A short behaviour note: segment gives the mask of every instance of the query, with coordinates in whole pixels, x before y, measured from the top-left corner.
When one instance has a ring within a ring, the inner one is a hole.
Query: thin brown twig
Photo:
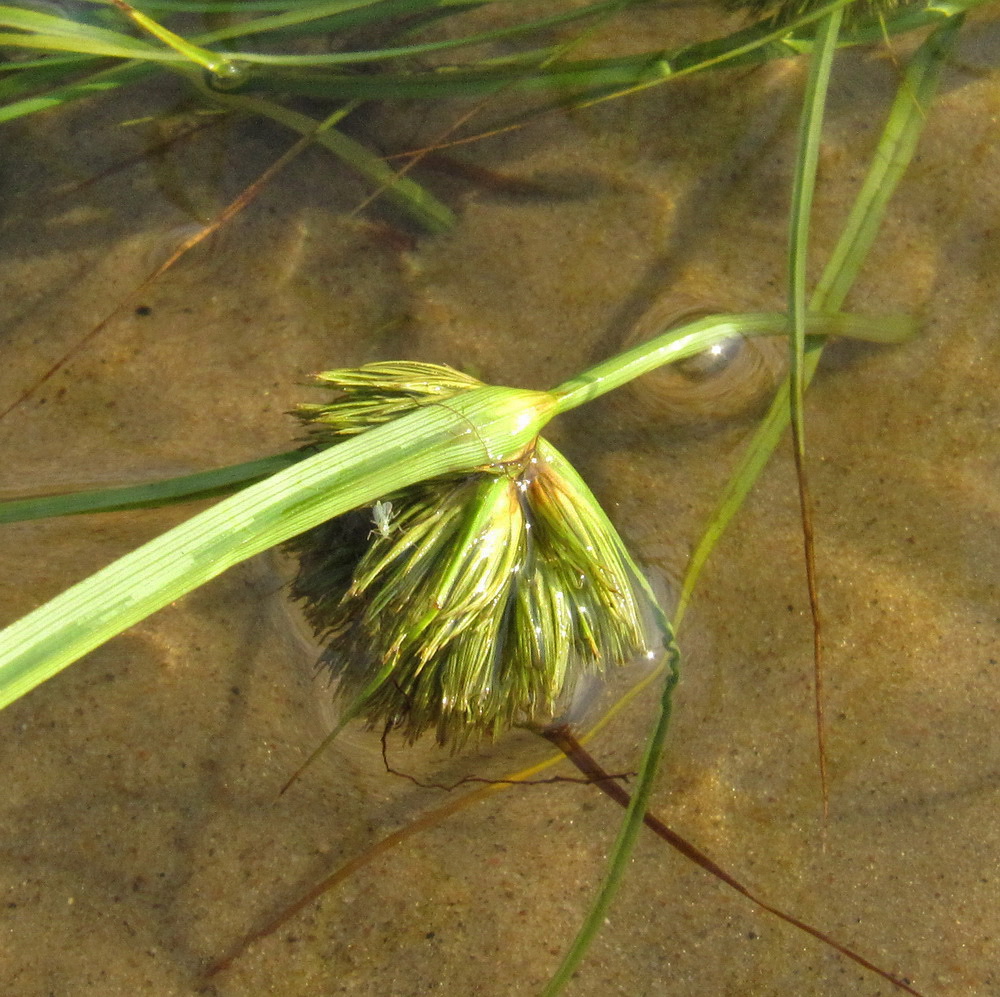
[[[818,929],[763,900],[694,845],[672,830],[657,817],[647,811],[643,819],[646,826],[677,851],[760,908],[826,944],[847,958],[904,991],[917,997],[924,997],[906,981],[879,967],[863,956]],[[602,778],[604,770],[578,742],[569,727],[555,727],[538,731],[566,754],[567,758],[595,783],[599,789],[624,808],[628,807],[631,797],[618,783]]]
[[[814,676],[814,707],[823,819],[825,825],[829,818],[829,789],[827,767],[824,678],[823,636],[815,548],[811,498],[805,464],[804,448],[800,438],[798,421],[792,419],[792,440],[798,489],[807,589],[812,627]]]
[[[387,773],[407,780],[420,788],[433,789],[450,792],[466,784],[481,784],[493,786],[507,785],[512,786],[516,785],[533,786],[561,783],[587,784],[594,780],[589,776],[580,777],[557,775],[540,779],[498,778],[471,775],[463,777],[452,784],[439,783],[422,781],[411,774],[395,768],[389,764],[387,738],[392,728],[391,724],[387,724],[381,737],[381,749],[384,766]],[[608,774],[599,778],[624,782],[635,776],[635,772]]]

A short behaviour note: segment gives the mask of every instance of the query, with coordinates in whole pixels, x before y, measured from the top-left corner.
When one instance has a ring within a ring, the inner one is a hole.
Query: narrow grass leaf
[[[840,308],[862,265],[879,228],[887,204],[913,154],[946,58],[951,51],[962,17],[946,20],[914,53],[896,95],[866,177],[842,233],[814,293],[809,306],[821,310]],[[674,626],[679,628],[699,576],[716,544],[733,519],[788,426],[789,399],[788,386],[783,385],[761,421],[692,555],[683,581],[674,618]],[[809,384],[822,354],[822,341],[806,342],[803,358],[803,382]]]
[[[235,564],[324,521],[406,485],[483,463],[483,440],[500,450],[530,442],[554,411],[554,398],[544,393],[486,386],[451,400],[449,408],[434,404],[328,449],[258,483],[208,509],[81,582],[0,632],[0,709],[101,643]],[[468,423],[478,427],[474,438],[468,434]]]
[[[806,291],[809,233],[823,120],[833,59],[844,11],[840,8],[829,13],[820,23],[804,96],[789,218],[788,259],[788,305],[790,321],[789,354],[789,412],[800,509],[807,588],[813,629],[815,713],[821,793],[824,817],[828,816],[829,798],[826,762],[824,711],[822,636],[811,504],[805,460],[805,429],[803,408],[806,325]]]
[[[157,507],[184,501],[196,501],[227,494],[260,480],[300,461],[308,455],[307,451],[298,450],[240,464],[149,483],[108,489],[97,489],[65,494],[31,497],[0,502],[0,525],[43,518]]]

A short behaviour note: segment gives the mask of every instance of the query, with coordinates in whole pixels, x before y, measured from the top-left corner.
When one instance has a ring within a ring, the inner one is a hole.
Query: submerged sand
[[[0,426],[3,495],[142,481],[249,459],[290,448],[298,431],[287,415],[312,370],[396,357],[451,363],[494,382],[545,388],[615,350],[655,299],[727,311],[782,307],[786,208],[803,67],[789,62],[755,72],[702,76],[573,114],[551,116],[454,154],[530,186],[420,174],[459,215],[452,234],[417,239],[379,213],[348,214],[366,191],[325,152],[307,151],[237,220],[148,289],[132,293],[178,241],[260,173],[290,142],[271,127],[238,121],[101,176],[156,136],[115,122],[150,113],[150,99],[127,96],[15,126],[3,152],[4,230],[0,400],[11,401],[121,301],[122,311]],[[919,338],[896,348],[833,344],[808,401],[808,441],[826,636],[831,820],[822,829],[811,695],[811,640],[792,465],[784,447],[714,555],[680,635],[686,664],[655,808],[670,824],[764,896],[937,997],[1000,993],[998,902],[1000,578],[1000,347],[998,83],[994,26],[971,26],[850,308],[919,317]],[[0,807],[0,992],[12,995],[484,994],[538,993],[586,912],[620,817],[591,787],[557,784],[501,792],[378,857],[206,985],[199,972],[332,870],[449,797],[384,773],[376,735],[351,731],[282,798],[276,791],[324,735],[328,691],[312,677],[313,653],[286,604],[280,565],[262,556],[128,631],[0,714],[4,792]],[[884,996],[891,987],[742,899],[646,835],[611,914],[570,994]],[[561,420],[555,434],[663,588],[679,575],[753,424],[753,410],[686,420],[651,381],[643,395],[624,391]],[[9,621],[188,514],[178,509],[2,527],[1,620]],[[838,59],[814,223],[814,260],[822,265],[865,167],[898,76],[895,65],[875,48]],[[525,734],[456,758],[396,746],[398,767],[441,775],[514,771],[546,753]],[[614,723],[593,748],[610,770],[633,770],[654,708],[654,693]],[[420,141],[460,111],[416,106],[366,126],[398,148]],[[169,90],[151,110],[174,107]]]

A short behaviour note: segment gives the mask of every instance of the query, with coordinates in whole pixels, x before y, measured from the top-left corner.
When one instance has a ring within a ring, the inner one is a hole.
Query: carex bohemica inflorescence
[[[372,726],[396,727],[411,741],[432,727],[441,743],[460,744],[471,735],[496,735],[515,723],[547,723],[564,709],[581,679],[647,654],[648,586],[590,490],[558,450],[541,437],[514,453],[492,453],[473,424],[464,429],[482,442],[482,464],[464,473],[435,478],[382,498],[392,509],[392,529],[372,529],[367,510],[327,522],[291,542],[301,566],[291,588],[325,648],[320,661],[332,674],[345,719],[361,716]],[[447,367],[389,361],[319,374],[318,382],[339,392],[328,404],[301,405],[296,413],[320,446],[363,432],[423,405],[439,405],[483,383]]]

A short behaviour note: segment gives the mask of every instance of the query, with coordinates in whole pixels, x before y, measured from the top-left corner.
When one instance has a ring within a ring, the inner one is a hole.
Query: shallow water
[[[447,237],[413,240],[374,216],[348,216],[364,191],[321,151],[306,152],[246,213],[149,289],[126,299],[197,218],[226,203],[285,148],[289,139],[260,125],[223,125],[168,153],[79,186],[151,139],[114,123],[150,111],[135,98],[19,126],[5,156],[2,400],[15,397],[121,300],[123,311],[33,397],[0,423],[4,495],[135,481],[241,461],[290,447],[298,430],[287,416],[311,370],[398,357],[453,363],[495,382],[545,388],[615,350],[650,302],[668,293],[723,311],[781,307],[784,223],[801,66],[775,66],[757,73],[699,78],[537,124],[460,151],[476,163],[540,185],[537,195],[424,174],[461,220]],[[1000,992],[997,914],[1000,618],[998,260],[997,81],[970,72],[997,41],[990,26],[972,26],[850,308],[918,315],[920,338],[896,349],[832,345],[810,397],[808,435],[826,635],[831,820],[822,831],[811,703],[811,642],[789,455],[778,455],[713,559],[680,636],[686,663],[655,807],[667,822],[768,898],[938,997]],[[98,650],[0,715],[4,772],[0,989],[7,994],[299,994],[536,993],[552,971],[591,900],[620,815],[591,788],[564,784],[503,791],[381,856],[204,986],[198,972],[328,872],[447,797],[384,773],[375,736],[352,731],[280,799],[276,792],[325,731],[324,687],[312,681],[311,654],[289,616],[274,561],[262,557],[229,573]],[[570,994],[882,995],[895,991],[815,941],[763,914],[651,838],[642,838],[621,895]],[[661,580],[677,577],[751,426],[750,416],[694,423],[621,393],[562,419],[551,434],[587,478],[632,546]],[[188,514],[181,509],[3,527],[2,619],[10,620]],[[843,55],[829,118],[814,232],[816,261],[832,244],[895,83],[894,65],[875,51]],[[546,754],[520,733],[462,759],[396,748],[393,763],[414,772],[502,774]],[[634,768],[654,704],[644,701],[601,736],[593,751],[614,772]],[[405,144],[437,126],[419,114],[371,123]]]

